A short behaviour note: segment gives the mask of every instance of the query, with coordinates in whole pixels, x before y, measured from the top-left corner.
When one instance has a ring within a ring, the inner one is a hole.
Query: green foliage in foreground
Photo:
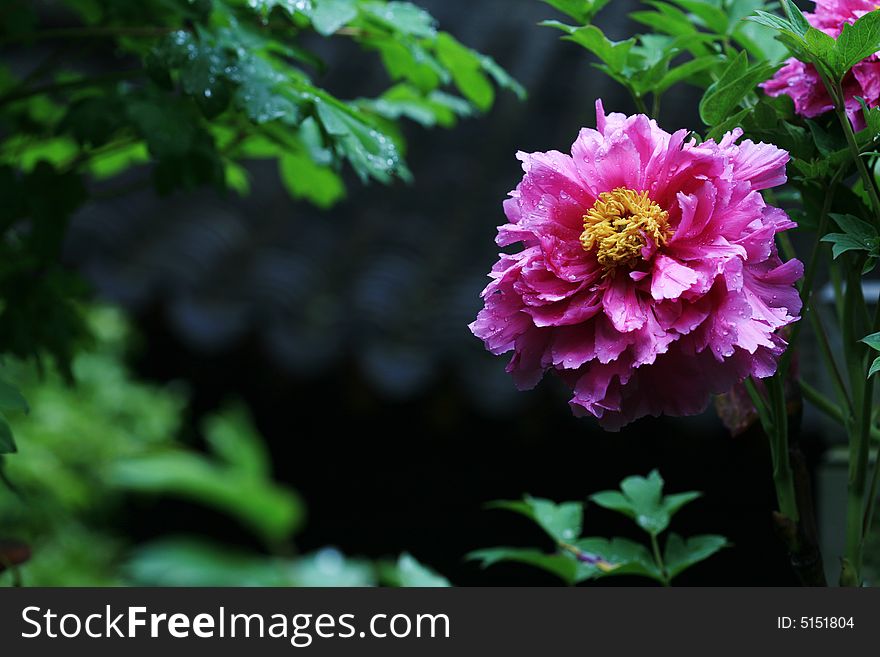
[[[524,96],[524,90],[489,57],[471,49],[440,29],[429,14],[410,2],[375,0],[65,0],[36,3],[25,0],[4,1],[0,26],[0,213],[0,353],[27,359],[41,353],[50,356],[70,380],[70,361],[89,336],[75,301],[85,298],[86,289],[59,261],[68,218],[91,200],[127,196],[135,189],[150,185],[161,195],[203,187],[246,194],[249,190],[247,160],[274,160],[284,185],[293,196],[327,208],[345,195],[344,170],[350,169],[363,181],[410,180],[401,127],[404,118],[427,127],[455,125],[457,119],[490,109],[498,86]],[[327,38],[357,54],[362,51],[387,73],[389,87],[372,98],[344,98],[320,86],[317,81],[328,67],[310,48]],[[0,417],[0,454],[15,451],[9,425]],[[6,410],[10,399],[0,387],[0,409]]]
[[[0,486],[0,544],[11,538],[29,545],[34,555],[17,573],[24,584],[61,586],[164,585],[368,586],[382,583],[397,586],[441,586],[449,583],[406,554],[389,563],[347,558],[331,547],[296,559],[293,538],[304,520],[304,504],[294,491],[272,480],[268,453],[243,408],[234,404],[207,418],[199,430],[208,450],[199,451],[173,438],[182,433],[187,402],[185,390],[175,386],[160,387],[133,381],[120,358],[129,333],[119,314],[106,309],[89,314],[97,345],[75,356],[71,367],[75,385],[71,387],[54,368],[40,374],[33,365],[17,362],[9,367],[33,403],[33,411],[16,425],[21,444],[19,454],[3,463],[4,478],[12,487]],[[224,516],[263,543],[263,551],[245,551],[199,537],[167,536],[147,544],[132,545],[119,521],[133,504],[143,516],[132,521],[149,523],[153,500],[185,501],[207,511]],[[0,582],[14,581],[0,563]]]
[[[584,504],[580,502],[555,503],[549,500],[527,496],[521,501],[497,501],[490,508],[506,509],[524,515],[543,529],[556,545],[557,550],[550,554],[538,549],[502,547],[476,550],[468,558],[479,560],[484,568],[504,560],[528,564],[552,573],[571,585],[610,576],[631,575],[649,578],[666,585],[688,568],[708,558],[729,544],[724,536],[702,535],[685,539],[674,533],[668,533],[662,552],[657,538],[668,529],[672,516],[685,505],[702,495],[696,491],[663,496],[663,480],[655,469],[647,477],[633,476],[624,479],[619,490],[608,490],[591,495],[589,499],[599,506],[624,515],[650,536],[650,546],[625,538],[582,537]]]

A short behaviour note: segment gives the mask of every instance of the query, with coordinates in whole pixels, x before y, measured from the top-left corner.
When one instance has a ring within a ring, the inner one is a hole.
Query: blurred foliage
[[[20,570],[25,585],[86,586],[137,584],[148,585],[186,585],[361,586],[383,584],[406,586],[449,585],[407,554],[394,563],[349,559],[331,547],[297,558],[291,539],[304,520],[304,506],[294,491],[271,480],[270,462],[262,440],[241,405],[230,405],[205,420],[200,431],[210,453],[201,453],[174,438],[182,432],[187,400],[183,387],[150,385],[132,380],[121,359],[129,339],[126,324],[118,313],[105,308],[87,314],[96,345],[74,356],[71,369],[75,385],[70,385],[54,366],[41,373],[32,363],[10,362],[8,367],[34,406],[29,415],[16,424],[22,446],[17,456],[2,463],[7,487],[0,487],[0,537],[29,545],[34,556]],[[224,515],[264,543],[265,550],[250,552],[199,537],[169,536],[135,547],[118,526],[134,495],[143,500],[138,513],[151,513],[150,499],[180,499]],[[0,570],[0,577],[12,578]]]
[[[405,118],[425,126],[453,126],[458,118],[490,109],[498,85],[524,97],[523,88],[487,56],[470,49],[439,29],[431,15],[410,2],[378,0],[62,0],[41,3],[8,0],[0,9],[0,47],[6,64],[0,63],[0,241],[0,353],[22,358],[44,353],[54,358],[61,374],[71,380],[69,363],[89,335],[75,303],[87,294],[82,283],[60,264],[60,251],[70,216],[91,199],[125,196],[145,182],[162,195],[204,186],[246,194],[249,190],[247,159],[275,160],[282,182],[291,195],[327,208],[344,196],[343,167],[347,164],[362,181],[410,180],[400,122]],[[327,38],[353,42],[355,48],[371,53],[387,72],[391,87],[373,98],[342,99],[312,81],[327,68],[313,49]],[[8,424],[0,417],[0,454],[15,450]],[[134,167],[148,176],[133,177]]]
[[[755,85],[770,76],[789,51],[773,38],[774,31],[767,26],[743,20],[755,12],[776,5],[762,0],[676,0],[643,2],[646,8],[629,14],[632,20],[649,28],[650,32],[636,35],[618,42],[609,39],[598,26],[590,24],[596,13],[608,4],[607,0],[569,1],[564,0],[543,0],[576,22],[575,26],[552,19],[541,24],[567,33],[563,39],[576,43],[598,58],[597,67],[628,90],[637,106],[646,114],[648,98],[652,105],[651,116],[657,116],[664,94],[676,84],[687,83],[707,91],[701,109],[701,116],[709,127],[732,117],[732,109],[741,103],[747,108],[756,102]],[[732,80],[737,83],[735,91],[726,83]],[[726,68],[736,65],[726,74]]]
[[[728,545],[727,539],[718,535],[701,535],[685,539],[673,532],[668,535],[662,552],[657,538],[668,529],[672,516],[684,506],[700,497],[701,493],[694,491],[663,496],[664,481],[655,469],[646,477],[632,476],[621,481],[620,490],[607,490],[591,495],[589,499],[599,506],[624,515],[650,536],[650,547],[626,538],[616,537],[611,539],[582,536],[584,504],[580,502],[555,503],[549,500],[527,496],[521,501],[500,501],[492,503],[489,507],[509,510],[525,516],[537,524],[555,542],[556,550],[552,553],[530,548],[499,547],[477,550],[468,557],[480,561],[483,567],[505,561],[529,564],[552,573],[571,585],[610,576],[631,575],[649,578],[668,586],[679,573],[706,559]]]

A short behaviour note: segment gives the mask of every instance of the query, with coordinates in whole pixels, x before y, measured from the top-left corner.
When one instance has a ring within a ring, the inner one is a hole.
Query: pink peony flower
[[[797,113],[809,119],[834,109],[833,103],[818,73],[813,65],[790,58],[774,77],[760,85],[767,94],[774,97],[785,94],[793,99]],[[866,127],[858,97],[862,97],[870,108],[880,104],[880,59],[876,54],[855,65],[843,80],[846,112],[854,129],[858,131]],[[862,16],[878,8],[876,0],[817,0],[815,13],[805,13],[808,22],[814,27],[833,37],[838,37],[845,23],[853,23]]]
[[[718,142],[695,143],[684,129],[670,135],[645,115],[606,114],[597,100],[597,130],[582,129],[569,155],[558,152],[518,154],[526,175],[503,205],[509,222],[499,227],[498,245],[523,244],[519,253],[501,254],[482,296],[486,304],[470,327],[494,355],[514,351],[507,369],[522,390],[535,386],[547,370],[554,370],[574,391],[570,404],[576,415],[592,414],[606,429],[616,429],[644,415],[691,415],[705,409],[711,393],[722,393],[747,376],[771,376],[786,343],[776,331],[797,320],[801,302],[793,284],[802,274],[802,265],[797,259],[782,263],[775,247],[774,234],[795,226],[782,210],[766,205],[759,191],[784,183],[788,153],[773,146],[748,140],[735,144],[743,132],[737,129]]]

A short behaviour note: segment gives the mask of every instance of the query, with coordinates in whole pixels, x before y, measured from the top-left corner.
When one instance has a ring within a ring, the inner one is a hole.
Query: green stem
[[[870,444],[871,411],[873,380],[866,378],[866,365],[865,350],[859,341],[863,332],[857,321],[863,315],[865,306],[860,277],[862,258],[857,258],[851,265],[847,273],[847,285],[844,294],[845,309],[842,326],[843,341],[855,414],[848,423],[849,445],[849,466],[847,496],[845,568],[841,578],[841,585],[859,586],[861,581],[862,538],[867,467]]]
[[[844,380],[833,353],[830,342],[819,312],[813,307],[808,314],[811,326],[815,332],[820,349],[821,354],[829,371],[842,406],[848,414],[844,417],[850,417],[854,414],[853,404],[844,382]]]
[[[804,397],[818,410],[842,426],[845,427],[847,421],[840,407],[805,380],[800,380],[799,385]],[[870,430],[870,436],[872,440],[880,442],[880,430],[876,427],[872,426]]]
[[[822,247],[821,239],[827,231],[829,216],[839,178],[843,169],[839,169],[831,179],[825,195],[819,217],[817,235],[805,271],[804,277],[799,286],[800,295],[802,303],[802,314],[808,314],[812,312],[810,302],[817,266],[819,253]],[[783,355],[780,364],[780,370],[785,377],[789,370],[793,352],[792,346],[797,344],[801,329],[804,323],[802,321],[794,324],[789,341],[789,347]],[[782,243],[790,247],[790,241],[787,235],[781,235],[786,239]]]
[[[663,579],[663,586],[670,586],[670,579],[664,562],[662,556],[657,538],[657,537],[654,533],[650,533],[651,542],[654,559]]]
[[[799,517],[794,482],[794,477],[789,458],[788,415],[783,379],[778,374],[766,380],[773,420],[773,430],[769,436],[773,469],[773,476],[780,512],[794,523],[799,522]]]
[[[863,182],[864,187],[869,197],[874,215],[875,224],[880,225],[880,199],[874,179],[868,170],[863,159],[853,131],[852,126],[846,113],[843,101],[844,95],[840,83],[836,81],[833,85],[832,97],[835,101],[835,112],[845,135],[852,159]],[[826,85],[831,92],[831,86],[826,80]]]

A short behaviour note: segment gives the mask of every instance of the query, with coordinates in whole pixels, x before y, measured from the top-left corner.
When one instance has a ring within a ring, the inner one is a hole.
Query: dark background
[[[569,148],[581,126],[594,125],[594,100],[603,97],[607,111],[634,112],[626,93],[591,65],[592,56],[536,22],[559,15],[535,0],[419,0],[447,28],[467,44],[494,57],[528,88],[525,104],[503,92],[489,115],[467,121],[451,131],[409,128],[409,161],[416,183],[366,187],[350,179],[348,199],[327,213],[288,199],[272,166],[253,164],[250,198],[204,194],[157,199],[148,191],[90,207],[75,218],[65,255],[104,298],[130,310],[144,338],[134,360],[139,374],[155,381],[188,380],[193,395],[191,423],[232,395],[245,398],[271,447],[277,478],[299,489],[311,513],[297,544],[304,552],[331,543],[349,554],[381,558],[407,550],[460,585],[553,584],[556,578],[522,565],[500,565],[484,571],[462,558],[471,549],[501,545],[539,545],[547,539],[523,517],[481,508],[486,501],[530,494],[561,500],[582,499],[631,475],[659,468],[670,492],[698,489],[706,495],[676,516],[672,529],[682,534],[722,533],[735,545],[676,579],[677,585],[795,584],[770,524],[775,500],[765,439],[755,431],[732,439],[711,410],[699,418],[642,420],[615,434],[603,433],[594,422],[570,417],[566,391],[550,379],[528,393],[518,393],[504,371],[506,359],[489,356],[467,328],[481,306],[478,294],[496,257],[495,227],[504,221],[500,203],[522,174],[514,152]],[[135,506],[125,522],[136,541],[175,531],[196,531],[243,543],[247,534],[206,510],[174,502],[143,518]],[[373,95],[388,85],[378,65],[341,39],[316,44],[330,66],[319,82],[341,96]],[[659,123],[670,132],[683,127],[700,130],[697,90],[679,86],[667,94]],[[598,507],[588,507],[584,521],[587,534],[638,536],[626,521]],[[613,0],[598,20],[612,38],[624,38],[639,29],[625,18],[637,2]],[[617,577],[602,584],[645,583]]]

